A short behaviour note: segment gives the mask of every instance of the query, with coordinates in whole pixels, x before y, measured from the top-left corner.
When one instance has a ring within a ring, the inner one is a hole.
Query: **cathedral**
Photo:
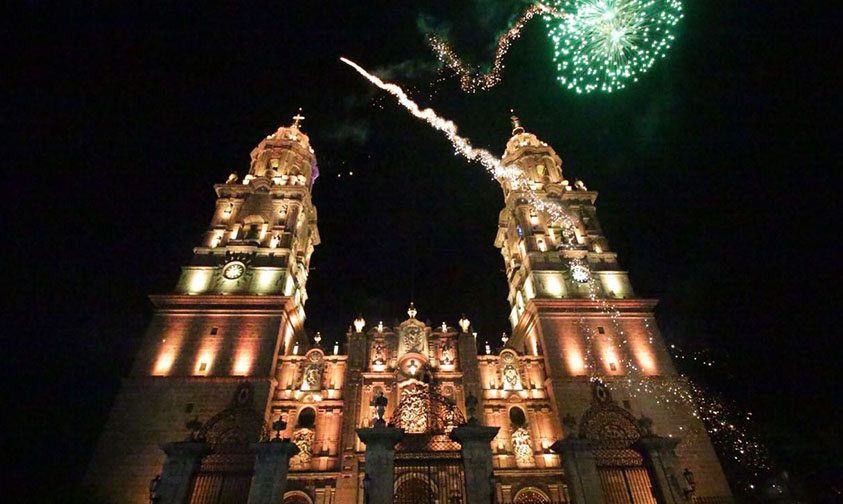
[[[494,237],[505,267],[512,329],[502,348],[491,348],[466,318],[431,327],[419,319],[424,307],[409,304],[404,321],[395,326],[357,316],[340,344],[322,345],[322,335],[308,336],[303,327],[311,257],[321,238],[311,192],[319,174],[314,150],[298,116],[262,140],[252,152],[248,174],[214,185],[217,198],[210,224],[171,293],[150,296],[155,311],[130,372],[123,382],[87,473],[86,484],[107,502],[186,504],[293,504],[482,503],[663,504],[732,502],[730,489],[713,448],[693,405],[675,398],[688,397],[688,385],[676,371],[653,315],[656,300],[637,297],[600,227],[595,208],[597,194],[579,180],[567,181],[555,150],[524,129],[516,120],[502,162],[526,176],[527,185],[500,179],[503,203]],[[562,225],[552,209],[563,208],[569,226]]]

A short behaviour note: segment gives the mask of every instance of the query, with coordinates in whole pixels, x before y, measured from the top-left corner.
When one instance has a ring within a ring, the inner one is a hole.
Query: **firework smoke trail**
[[[433,35],[429,36],[428,40],[432,48],[442,62],[459,76],[461,87],[465,92],[474,92],[479,89],[486,90],[494,86],[500,82],[503,68],[503,59],[509,50],[513,41],[519,38],[523,27],[534,17],[539,14],[547,14],[553,17],[562,18],[567,14],[540,3],[528,8],[509,30],[499,39],[493,63],[490,72],[483,74],[477,69],[472,68],[465,64],[447,42]]]

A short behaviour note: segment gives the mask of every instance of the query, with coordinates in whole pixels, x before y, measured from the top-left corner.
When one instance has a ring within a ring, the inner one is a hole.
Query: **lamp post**
[[[364,503],[367,504],[369,503],[369,493],[371,482],[371,478],[367,472],[364,476],[363,480],[364,498]]]
[[[695,492],[696,483],[694,473],[686,467],[683,472],[683,476],[688,485],[684,491],[686,499],[690,501],[692,498]]]
[[[160,500],[160,497],[157,492],[161,479],[161,475],[159,474],[154,477],[154,478],[150,480],[149,487],[149,500],[151,504],[154,504]]]

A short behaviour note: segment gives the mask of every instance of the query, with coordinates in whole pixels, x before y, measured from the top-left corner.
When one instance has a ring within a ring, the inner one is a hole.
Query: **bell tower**
[[[547,377],[546,386],[559,427],[566,436],[586,437],[601,429],[585,429],[583,422],[595,412],[594,386],[606,386],[611,392],[611,405],[631,418],[646,418],[656,435],[681,440],[675,450],[680,464],[696,474],[696,496],[718,498],[731,495],[716,454],[694,407],[686,380],[676,371],[652,313],[658,301],[637,296],[599,224],[595,204],[598,194],[576,178],[572,184],[563,174],[562,161],[552,147],[524,129],[517,118],[513,116],[513,130],[501,163],[503,176],[499,177],[505,205],[499,217],[495,246],[501,250],[507,276],[512,334],[506,345],[526,356],[541,356]],[[614,476],[606,476],[605,487]]]
[[[155,308],[153,318],[142,341],[132,370],[122,385],[88,471],[87,481],[107,499],[122,502],[149,502],[149,480],[161,471],[164,454],[158,445],[185,438],[189,433],[186,422],[195,418],[206,421],[229,405],[233,392],[246,381],[253,389],[256,414],[268,419],[279,354],[286,354],[299,342],[306,341],[303,327],[310,260],[315,246],[320,243],[316,211],[310,195],[318,173],[316,158],[307,135],[300,130],[303,118],[299,112],[290,126],[283,126],[260,141],[251,153],[249,170],[242,180],[233,172],[225,183],[214,185],[217,198],[210,224],[171,293],[149,296]]]

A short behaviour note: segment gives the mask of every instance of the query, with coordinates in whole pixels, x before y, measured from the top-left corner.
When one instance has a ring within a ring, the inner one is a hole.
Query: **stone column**
[[[471,418],[468,423],[453,430],[450,434],[450,438],[460,444],[463,459],[466,491],[466,504],[492,504],[494,490],[492,483],[493,472],[491,442],[499,431],[500,427],[489,427],[480,425],[475,418]]]
[[[160,480],[155,490],[155,504],[185,504],[189,495],[193,475],[198,469],[202,458],[211,451],[204,442],[193,439],[189,439],[184,441],[168,443],[160,446],[167,456],[164,463]]]
[[[592,450],[595,445],[592,441],[571,436],[553,444],[551,448],[554,452],[559,453],[561,457],[565,474],[565,478],[571,498],[573,504],[604,504],[604,497]]]
[[[365,445],[365,468],[366,476],[370,479],[363,485],[369,485],[364,491],[364,504],[392,504],[394,493],[394,447],[403,437],[404,429],[385,426],[382,420],[378,420],[373,428],[360,428],[356,430],[358,436]]]
[[[282,502],[286,484],[290,458],[299,452],[298,446],[286,439],[276,438],[268,442],[254,443],[249,446],[256,455],[254,473],[248,499],[248,504],[278,504]]]
[[[641,438],[635,446],[642,454],[653,484],[653,493],[659,504],[686,504],[688,500],[686,491],[687,485],[681,471],[679,460],[675,453],[676,447],[682,439],[649,435]]]

